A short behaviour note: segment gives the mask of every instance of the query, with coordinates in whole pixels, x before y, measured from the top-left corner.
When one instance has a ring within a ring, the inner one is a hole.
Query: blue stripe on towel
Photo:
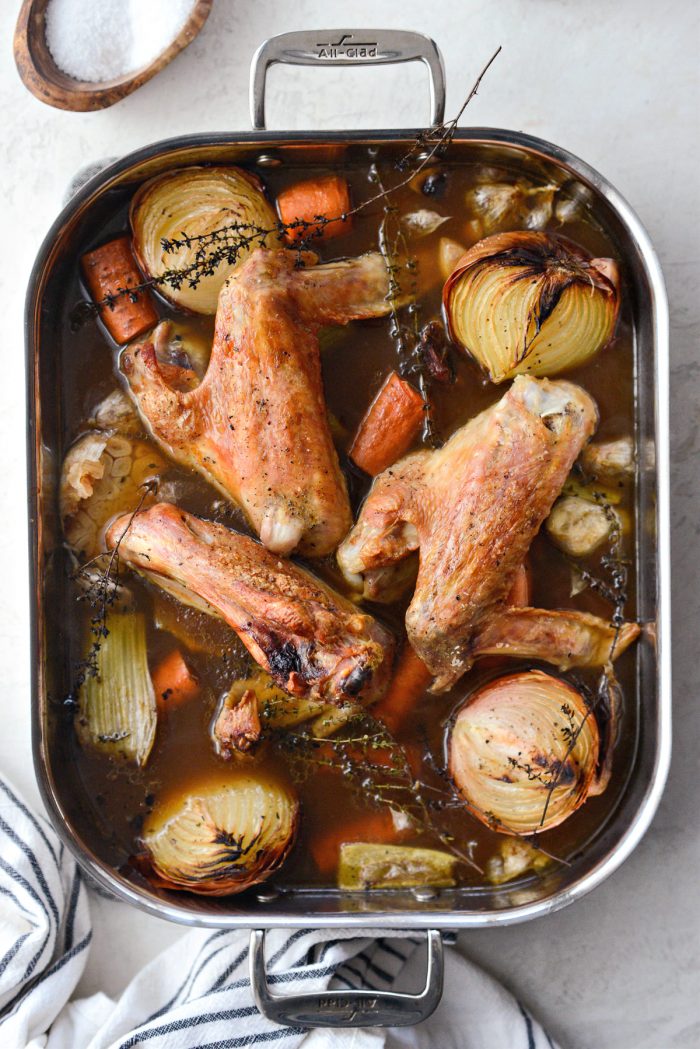
[[[285,1038],[306,1034],[307,1030],[303,1028],[282,1028],[278,1031],[255,1033],[240,1038],[236,1038],[198,1045],[197,1049],[241,1049],[241,1047],[256,1045],[263,1042],[278,1041]]]
[[[70,950],[73,945],[74,927],[75,917],[82,881],[82,877],[78,868],[76,867],[74,873],[68,909],[65,922],[64,945],[64,950]]]
[[[38,884],[44,893],[57,925],[60,923],[59,913],[55,900],[49,888],[35,854],[33,851],[5,821],[1,816],[0,819],[0,827],[10,839],[24,854],[28,860],[33,871]]]
[[[25,890],[35,901],[47,918],[51,918],[44,902],[36,891],[20,872],[19,872],[10,864],[0,857],[0,870],[4,870],[12,880],[17,884],[22,886]]]
[[[527,1041],[527,1049],[536,1049],[532,1019],[527,1012],[521,1002],[517,999],[517,1005],[526,1025]]]
[[[29,931],[18,937],[14,943],[7,951],[0,961],[0,975],[4,972],[8,965],[12,960],[20,949],[22,945],[30,935]]]
[[[8,798],[23,814],[32,824],[44,842],[52,857],[57,868],[60,869],[60,860],[62,859],[63,847],[61,842],[61,857],[57,856],[54,848],[41,825],[39,821],[16,794],[14,793],[6,782],[0,779],[0,789]]]

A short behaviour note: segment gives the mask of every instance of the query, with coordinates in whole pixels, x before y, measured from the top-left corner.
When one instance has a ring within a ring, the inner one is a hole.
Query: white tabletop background
[[[421,30],[435,38],[444,54],[448,84],[447,116],[455,112],[483,62],[500,43],[504,50],[462,122],[517,129],[557,142],[599,169],[620,189],[645,222],[662,260],[671,300],[672,481],[675,602],[674,607],[675,751],[669,785],[653,826],[633,856],[610,880],[574,907],[531,924],[462,934],[461,947],[525,999],[566,1049],[667,1049],[700,1045],[700,848],[698,774],[700,572],[698,439],[700,390],[699,301],[699,98],[700,8],[691,0],[445,0],[441,2],[357,0],[351,5],[332,0],[218,0],[200,38],[159,76],[113,108],[93,114],[63,113],[40,104],[21,86],[12,61],[11,38],[19,1],[2,0],[0,77],[1,151],[0,300],[2,304],[0,427],[3,472],[0,482],[0,653],[1,681],[0,765],[35,805],[39,804],[31,760],[25,492],[23,301],[31,263],[76,168],[94,159],[124,153],[154,140],[186,132],[249,130],[247,91],[249,60],[261,40],[277,32],[353,24]],[[270,78],[268,125],[274,128],[415,126],[428,118],[425,70],[412,66],[366,70],[276,68]],[[94,899],[95,939],[80,992],[118,993],[139,966],[179,935],[178,928],[115,903]]]

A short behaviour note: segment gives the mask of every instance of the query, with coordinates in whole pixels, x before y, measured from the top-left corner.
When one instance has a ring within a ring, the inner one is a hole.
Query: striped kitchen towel
[[[434,1016],[416,1029],[313,1031],[278,1026],[261,1016],[253,1003],[248,976],[248,933],[198,930],[188,933],[136,975],[116,1002],[101,993],[86,999],[69,1000],[87,962],[91,933],[87,890],[74,861],[44,818],[34,815],[12,787],[0,777],[0,1048],[7,1049],[226,1049],[260,1045],[296,1049],[418,1049],[557,1049],[540,1026],[504,988],[454,951],[447,952],[445,999]],[[267,965],[269,986],[285,992],[345,988],[390,989],[399,975],[401,987],[419,977],[424,959],[417,934],[393,932],[387,936],[335,930],[285,932],[277,929],[267,936]]]
[[[34,1035],[47,1031],[74,989],[83,971],[91,938],[91,931],[87,892],[78,867],[47,822],[33,813],[7,781],[0,777],[0,1047],[25,1047]]]

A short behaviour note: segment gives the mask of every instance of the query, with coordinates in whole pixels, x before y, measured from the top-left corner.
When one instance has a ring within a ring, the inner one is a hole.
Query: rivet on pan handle
[[[270,38],[257,49],[251,64],[250,91],[250,106],[252,127],[257,130],[265,130],[265,89],[267,69],[271,64],[280,63],[298,65],[377,65],[419,60],[427,66],[430,74],[430,88],[432,125],[443,123],[445,107],[445,73],[441,54],[434,40],[420,33],[387,29],[335,29],[284,33]]]
[[[420,1023],[434,1012],[442,996],[444,972],[443,945],[440,931],[430,930],[427,934],[428,962],[424,988],[417,994],[385,991],[359,990],[330,990],[282,996],[270,994],[265,968],[264,943],[264,930],[252,930],[249,955],[251,985],[256,1006],[267,1019],[282,1025],[304,1027],[410,1026]]]

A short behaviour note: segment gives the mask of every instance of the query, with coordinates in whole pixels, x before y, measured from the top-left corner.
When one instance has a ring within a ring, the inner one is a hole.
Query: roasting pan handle
[[[279,63],[298,65],[377,65],[419,60],[427,66],[430,74],[430,89],[432,125],[443,123],[445,107],[445,75],[442,57],[435,41],[421,33],[388,29],[336,29],[292,32],[278,35],[268,39],[257,50],[251,63],[250,92],[250,106],[252,127],[257,130],[265,130],[265,91],[267,70],[272,64]]]
[[[252,930],[249,955],[251,985],[256,1007],[267,1019],[282,1025],[304,1027],[410,1026],[420,1023],[434,1012],[442,996],[444,972],[443,945],[441,933],[431,929],[427,934],[428,962],[424,988],[417,994],[370,990],[330,990],[282,996],[270,993],[265,968],[264,943],[264,930]]]

